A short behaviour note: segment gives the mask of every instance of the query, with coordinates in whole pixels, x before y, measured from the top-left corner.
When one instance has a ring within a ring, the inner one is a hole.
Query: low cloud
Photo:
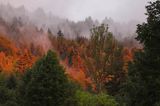
[[[133,20],[143,21],[145,18],[145,14],[144,16],[145,10],[145,6],[149,0],[118,0],[120,1],[114,0],[1,0],[0,3],[9,3],[14,6],[17,7],[23,5],[29,10],[32,11],[40,7],[44,9],[46,12],[50,12],[54,15],[76,21],[85,19],[86,17],[91,16],[95,19],[101,20],[105,18],[103,17],[110,17],[117,21],[122,22]]]

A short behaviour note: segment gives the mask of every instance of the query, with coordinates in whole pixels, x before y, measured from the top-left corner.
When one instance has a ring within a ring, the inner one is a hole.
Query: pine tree
[[[64,35],[60,29],[57,34],[59,37],[63,37]]]
[[[138,25],[137,32],[138,35],[136,39],[142,44],[144,45],[144,49],[136,53],[135,56],[134,60],[130,65],[128,75],[128,80],[125,87],[126,89],[125,88],[126,93],[125,93],[127,104],[129,106],[159,106],[160,100],[160,42],[160,1],[158,0],[154,2],[150,2],[148,6],[146,6],[147,11],[146,15],[148,16],[147,21],[148,22],[141,24],[143,25]]]
[[[68,98],[68,97],[72,95],[71,92],[68,92],[72,89],[70,88],[69,90],[70,85],[69,81],[65,75],[63,67],[60,65],[58,60],[56,54],[51,51],[49,51],[46,56],[45,56],[36,63],[33,67],[33,68],[26,72],[26,73],[23,78],[23,82],[20,87],[21,88],[20,91],[21,96],[24,100],[22,104],[28,106],[63,106]]]

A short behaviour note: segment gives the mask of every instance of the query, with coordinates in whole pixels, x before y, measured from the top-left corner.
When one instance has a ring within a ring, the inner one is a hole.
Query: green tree
[[[23,106],[61,106],[65,105],[66,102],[71,95],[72,97],[73,90],[72,92],[70,91],[75,89],[71,89],[71,84],[65,75],[63,67],[59,64],[59,62],[55,53],[51,51],[48,51],[47,55],[46,55],[37,62],[36,63],[30,70],[26,72],[21,83],[21,85],[19,88],[20,96],[23,100],[21,101]]]
[[[138,25],[137,32],[138,35],[136,39],[142,44],[144,45],[144,49],[136,53],[135,56],[134,60],[130,65],[128,74],[128,78],[127,82],[125,86],[125,100],[127,101],[127,105],[130,106],[158,106],[160,99],[160,42],[160,1],[158,0],[154,2],[150,2],[148,6],[146,6],[147,11],[146,15],[148,16],[147,18],[147,22],[142,24],[143,25]]]
[[[7,76],[1,73],[0,74],[0,106],[18,106],[17,101],[17,95],[16,91],[17,85],[17,81],[14,75],[11,75]]]
[[[110,96],[103,93],[97,94],[91,94],[91,93],[79,90],[76,92],[76,94],[77,106],[117,106],[118,105],[116,101]]]
[[[17,85],[17,80],[15,75],[11,74],[6,80],[5,82],[5,86],[10,89],[16,89]]]

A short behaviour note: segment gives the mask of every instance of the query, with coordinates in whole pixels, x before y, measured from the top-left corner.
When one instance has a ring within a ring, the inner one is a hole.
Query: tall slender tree
[[[123,62],[119,60],[122,60],[122,53],[123,47],[119,45],[118,41],[113,37],[112,32],[111,34],[108,30],[108,26],[107,26],[103,24],[102,25],[95,27],[91,30],[91,38],[89,42],[89,48],[87,52],[86,63],[88,68],[88,72],[95,84],[98,92],[101,92],[105,90],[105,88],[106,88],[113,93],[112,94],[118,91],[115,88],[114,90],[111,88],[116,86],[120,84],[118,84],[121,79],[120,76],[121,73],[123,77],[123,71],[122,66],[123,68]],[[109,82],[112,81],[114,82]]]

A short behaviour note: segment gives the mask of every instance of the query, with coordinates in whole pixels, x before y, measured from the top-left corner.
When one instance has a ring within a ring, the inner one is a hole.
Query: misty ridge
[[[52,13],[45,13],[43,9],[42,8],[38,8],[38,9],[32,12],[27,11],[24,6],[21,6],[17,8],[15,8],[9,4],[0,4],[0,17],[6,22],[11,24],[15,22],[16,21],[20,22],[23,26],[23,27],[28,26],[36,27],[38,30],[42,30],[46,33],[49,28],[53,34],[56,35],[59,30],[62,30],[66,38],[75,38],[78,36],[82,36],[88,38],[89,38],[90,34],[90,29],[94,26],[96,26],[102,24],[102,23],[108,25],[109,27],[109,29],[118,40],[122,40],[126,38],[134,38],[137,25],[140,22],[136,21],[131,21],[127,23],[122,23],[116,22],[111,18],[106,17],[102,22],[101,22],[97,20],[93,20],[90,16],[88,17],[84,20],[76,22],[72,21],[68,19],[63,18],[52,15]],[[104,16],[107,16],[107,14],[104,14]]]

